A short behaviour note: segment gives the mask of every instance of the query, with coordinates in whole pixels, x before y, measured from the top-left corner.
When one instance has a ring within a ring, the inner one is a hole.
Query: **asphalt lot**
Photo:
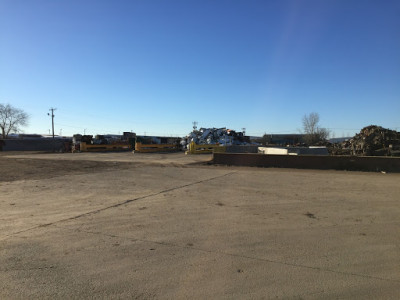
[[[207,155],[107,153],[48,154],[16,153],[8,155],[4,152],[0,157],[0,299],[126,298],[144,299],[398,299],[400,294],[400,174],[391,174],[333,171],[247,168],[206,165],[211,156]]]

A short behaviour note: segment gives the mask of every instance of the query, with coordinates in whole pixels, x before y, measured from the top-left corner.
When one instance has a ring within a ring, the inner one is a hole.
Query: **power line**
[[[61,126],[67,127],[80,129],[84,129],[84,127],[74,126],[68,125],[57,123],[55,123],[56,125]]]

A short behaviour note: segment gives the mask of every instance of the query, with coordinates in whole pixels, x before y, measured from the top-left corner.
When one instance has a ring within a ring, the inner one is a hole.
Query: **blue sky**
[[[50,107],[55,107],[55,132],[70,135],[78,133],[94,134],[132,132],[150,135],[185,135],[192,130],[192,121],[197,121],[199,127],[226,127],[239,130],[244,127],[249,135],[261,135],[265,133],[297,133],[301,128],[302,116],[312,112],[320,113],[320,126],[330,128],[336,137],[359,132],[362,127],[373,124],[400,130],[400,1],[336,0],[258,1],[186,0],[106,1],[0,0],[0,103],[9,103],[26,111],[30,116],[30,125],[23,130],[30,133],[48,133],[51,126],[51,119],[47,114]]]

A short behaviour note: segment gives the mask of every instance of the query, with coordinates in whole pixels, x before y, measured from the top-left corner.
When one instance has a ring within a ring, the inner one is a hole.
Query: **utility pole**
[[[52,123],[52,130],[53,146],[53,152],[55,152],[55,144],[54,129],[54,111],[57,109],[55,108],[50,108],[49,110],[51,111]],[[50,113],[47,114],[50,116]]]

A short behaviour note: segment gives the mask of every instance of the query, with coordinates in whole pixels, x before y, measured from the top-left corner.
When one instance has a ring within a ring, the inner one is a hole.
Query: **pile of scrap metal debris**
[[[115,135],[111,134],[105,135],[96,135],[94,139],[92,135],[85,135],[77,134],[73,135],[72,144],[72,152],[78,151],[82,151],[82,149],[87,149],[83,151],[89,151],[90,149],[99,151],[100,150],[118,150],[123,149],[121,150],[129,149],[129,147],[133,148],[135,143],[136,134],[131,132],[124,132],[123,135]],[[106,145],[114,145],[120,148],[114,147],[109,147],[105,146]],[[100,146],[104,145],[103,147],[93,147],[96,146]]]
[[[137,134],[130,132],[124,132],[123,135],[115,135],[111,134],[103,135],[96,135],[93,139],[93,135],[83,135],[77,134],[73,135],[73,144],[77,144],[81,142],[85,142],[87,144],[101,145],[112,144],[128,143],[128,141],[135,138]]]
[[[372,125],[364,128],[350,140],[341,143],[338,147],[347,152],[351,155],[364,156],[400,156],[400,132],[399,132],[381,127],[381,126]]]
[[[210,144],[231,145],[245,145],[250,143],[249,137],[245,136],[243,132],[237,132],[233,130],[224,128],[201,128],[198,130],[193,130],[182,142],[183,145],[193,142],[197,144]]]

